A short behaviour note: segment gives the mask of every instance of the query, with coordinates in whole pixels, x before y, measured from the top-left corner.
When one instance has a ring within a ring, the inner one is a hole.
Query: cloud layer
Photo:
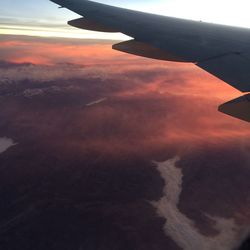
[[[75,234],[70,239],[74,238],[78,248],[91,249],[95,243],[90,239],[92,223],[101,230],[95,233],[101,240],[104,234],[109,239],[102,244],[110,250],[109,244],[115,238],[116,249],[122,249],[123,242],[134,242],[136,250],[143,245],[145,249],[180,249],[171,235],[164,235],[163,228],[166,223],[164,218],[155,217],[157,211],[145,201],[158,201],[164,192],[164,182],[151,160],[165,161],[179,155],[181,159],[174,170],[183,174],[182,182],[178,179],[182,188],[169,206],[183,219],[193,223],[194,228],[200,235],[217,239],[220,234],[225,235],[231,224],[218,229],[214,220],[225,221],[232,221],[247,229],[250,222],[249,183],[250,174],[249,163],[249,124],[217,112],[218,105],[239,95],[238,91],[195,67],[194,65],[162,62],[122,54],[111,50],[112,41],[94,41],[46,39],[4,36],[0,39],[0,52],[1,56],[0,71],[1,76],[0,83],[0,137],[12,138],[19,143],[16,147],[11,148],[0,155],[0,160],[4,170],[0,179],[0,196],[7,188],[6,204],[19,204],[16,208],[20,213],[21,223],[30,227],[28,231],[24,228],[20,229],[26,238],[30,238],[29,233],[34,232],[33,238],[40,242],[41,238],[37,232],[43,231],[48,240],[55,243],[54,232],[59,232],[59,221],[67,227],[82,219],[87,222],[77,226],[77,232],[81,232],[91,243],[90,247]],[[51,214],[58,220],[54,230],[49,237],[46,221]],[[0,207],[5,221],[13,216],[12,212]],[[57,216],[58,212],[71,211],[77,217]],[[103,217],[110,230],[104,233],[100,223]],[[28,191],[34,196],[41,195],[33,200],[24,195]],[[36,216],[41,213],[45,217],[42,221]],[[20,193],[13,190],[18,183]],[[36,224],[28,223],[36,217]],[[167,180],[169,186],[171,192],[171,181]],[[11,228],[19,224],[16,220]],[[149,219],[152,228],[147,227]],[[24,204],[19,200],[23,196]]]

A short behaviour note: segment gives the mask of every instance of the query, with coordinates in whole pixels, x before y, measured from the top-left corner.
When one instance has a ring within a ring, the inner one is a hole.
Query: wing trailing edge
[[[222,80],[228,83],[235,88],[243,92],[250,92],[250,84],[248,84],[250,81],[250,61],[246,54],[242,53],[230,53],[228,54],[219,56],[206,60],[197,63],[197,67],[198,66]]]

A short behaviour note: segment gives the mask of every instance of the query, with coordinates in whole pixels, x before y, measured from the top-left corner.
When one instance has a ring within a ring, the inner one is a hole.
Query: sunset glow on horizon
[[[1,3],[0,16],[0,34],[28,35],[29,36],[55,37],[76,38],[83,38],[123,40],[128,38],[120,33],[114,34],[110,34],[86,31],[73,28],[67,25],[67,21],[78,18],[78,15],[66,9],[58,9],[56,5],[48,0],[37,1],[33,0],[22,2],[18,0],[13,0]],[[201,20],[207,22],[246,27],[250,28],[250,20],[248,12],[250,5],[248,0],[230,1],[222,0],[219,2],[214,0],[210,1],[206,1],[190,0],[191,1],[179,0],[175,1],[169,0],[158,0],[154,1],[150,0],[144,1],[139,0],[135,1],[128,0],[123,2],[116,0],[103,0],[98,2],[121,7],[163,15],[195,20]]]

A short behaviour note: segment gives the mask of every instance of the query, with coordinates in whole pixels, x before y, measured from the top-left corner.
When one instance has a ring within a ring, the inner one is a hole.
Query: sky
[[[8,0],[0,2],[0,34],[13,34],[39,36],[66,37],[75,38],[95,38],[118,39],[126,39],[123,36],[115,34],[106,34],[80,30],[68,26],[67,21],[78,18],[78,15],[64,9],[58,9],[56,5],[48,0],[28,0],[24,1],[16,0]],[[135,0],[100,0],[99,2],[147,12],[196,20],[200,20],[209,22],[240,26],[246,27],[250,27],[250,19],[249,14],[250,2],[247,0],[222,0],[218,1],[214,0],[207,1],[207,0]]]

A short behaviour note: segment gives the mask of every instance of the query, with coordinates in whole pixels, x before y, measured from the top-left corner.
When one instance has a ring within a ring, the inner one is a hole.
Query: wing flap
[[[231,116],[245,121],[250,122],[250,94],[246,94],[248,95],[245,95],[230,101],[224,104],[220,105],[219,110],[219,111],[223,113]]]
[[[89,30],[93,31],[104,32],[119,32],[119,31],[113,28],[108,27],[99,23],[94,22],[89,20],[85,18],[78,18],[80,19],[75,19],[68,22],[69,25],[77,28]]]
[[[169,61],[182,62],[190,62],[192,61],[188,61],[184,58],[179,57],[175,55],[162,50],[155,47],[149,44],[134,40],[131,40],[119,43],[112,46],[113,49],[116,50],[130,54],[149,58],[153,59]]]

